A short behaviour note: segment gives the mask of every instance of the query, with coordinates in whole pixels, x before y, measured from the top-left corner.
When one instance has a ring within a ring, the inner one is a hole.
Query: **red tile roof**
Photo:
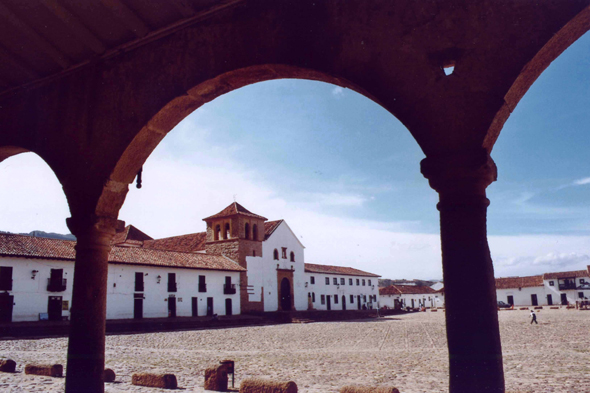
[[[269,221],[265,222],[264,224],[265,234],[265,238],[263,239],[267,240],[283,221],[282,218],[281,220]]]
[[[578,271],[572,271],[560,272],[546,273],[543,275],[543,279],[547,280],[548,279],[556,279],[571,278],[582,277],[586,277],[590,276],[588,270],[580,270]]]
[[[322,265],[305,263],[305,272],[323,274],[349,275],[359,276],[376,277],[381,277],[381,276],[356,269],[349,267],[345,267],[326,265]]]
[[[220,212],[216,214],[209,217],[202,219],[205,221],[215,218],[222,218],[231,216],[236,215],[242,215],[246,216],[260,219],[266,221],[266,218],[259,215],[253,213],[244,208],[243,206],[236,202],[234,202]]]
[[[143,265],[197,269],[232,271],[246,271],[243,267],[228,258],[223,256],[194,253],[175,252],[150,249],[113,246],[109,255],[109,263],[116,263],[138,265]],[[9,234],[0,234],[0,255],[8,256],[49,259],[66,260],[74,261],[75,257],[75,241],[51,239]]]
[[[438,292],[427,286],[403,285],[393,285],[384,288],[380,288],[379,291],[380,295],[387,295],[387,294],[391,295],[412,294],[429,294]]]
[[[113,244],[119,244],[124,243],[130,240],[135,241],[142,242],[146,240],[152,240],[152,238],[132,225],[129,225],[125,227],[124,231],[116,234],[113,240]]]
[[[496,289],[503,289],[518,288],[543,286],[543,275],[535,275],[537,276],[510,277],[500,278],[496,278]]]
[[[150,240],[144,241],[143,247],[147,249],[154,249],[167,251],[188,252],[205,251],[206,236],[206,232],[200,232],[198,233],[190,234],[159,239]]]

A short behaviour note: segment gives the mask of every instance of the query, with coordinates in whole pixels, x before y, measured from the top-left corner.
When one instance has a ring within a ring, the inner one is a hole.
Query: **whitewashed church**
[[[378,275],[347,267],[311,264],[305,264],[304,247],[284,220],[270,221],[234,202],[219,213],[204,219],[207,230],[203,232],[160,239],[154,239],[131,225],[115,236],[109,259],[107,307],[107,319],[117,319],[231,315],[247,312],[300,311],[307,310],[353,310],[377,308],[379,300]],[[69,317],[74,269],[75,241],[60,240],[11,234],[0,234],[0,322],[14,321],[61,320]]]

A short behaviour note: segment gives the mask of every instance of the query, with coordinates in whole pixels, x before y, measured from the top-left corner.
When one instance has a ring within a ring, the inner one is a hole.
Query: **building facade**
[[[402,309],[409,308],[413,309],[425,307],[426,308],[433,308],[444,307],[444,288],[435,290],[427,286],[405,285],[392,285],[387,287],[381,288],[379,290],[381,297],[381,306],[392,309]]]
[[[378,275],[351,268],[305,263],[304,247],[284,220],[270,221],[234,202],[219,213],[204,219],[207,230],[203,232],[160,239],[155,239],[130,225],[115,236],[109,258],[107,304],[107,319],[152,318],[215,315],[231,315],[247,312],[366,309],[376,308],[379,301],[377,283]],[[59,320],[70,316],[76,242],[11,234],[0,234],[0,321],[31,321],[41,319]]]
[[[588,300],[590,297],[590,266],[585,270],[546,273],[542,275],[518,277],[497,278],[496,282],[497,300],[516,306],[540,306],[563,305],[572,305],[581,300]]]

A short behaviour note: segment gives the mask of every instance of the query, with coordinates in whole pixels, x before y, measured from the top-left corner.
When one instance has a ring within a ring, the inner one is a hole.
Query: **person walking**
[[[531,320],[530,324],[532,324],[534,322],[536,324],[538,324],[536,314],[533,309],[532,311],[531,309],[531,313],[530,316]]]

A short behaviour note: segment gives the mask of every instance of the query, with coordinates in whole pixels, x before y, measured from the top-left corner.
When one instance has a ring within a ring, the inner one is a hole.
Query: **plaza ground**
[[[176,374],[180,386],[190,392],[203,392],[203,377],[206,366],[226,358],[236,361],[236,385],[244,378],[255,376],[296,381],[300,392],[318,393],[338,392],[339,388],[348,384],[391,385],[398,387],[401,393],[448,392],[448,364],[443,311],[433,312],[398,315],[374,320],[275,325],[176,332],[107,336],[106,364],[116,372],[118,383],[105,385],[107,392],[159,392],[164,390],[131,386],[131,375],[136,372],[167,372]],[[542,309],[538,314],[539,325],[530,325],[529,311],[517,310],[499,312],[507,393],[544,392],[590,392],[590,311]],[[0,341],[0,356],[14,359],[20,372],[27,362],[66,363],[67,338],[48,339]],[[4,392],[62,392],[65,380],[20,374],[0,374],[0,390]]]

